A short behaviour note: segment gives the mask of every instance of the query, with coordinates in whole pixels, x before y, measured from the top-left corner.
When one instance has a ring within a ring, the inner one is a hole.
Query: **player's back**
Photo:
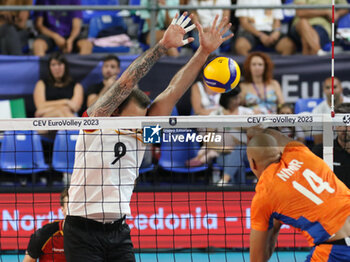
[[[292,142],[287,145],[282,155],[280,162],[269,166],[264,172],[260,178],[256,190],[257,194],[253,202],[252,208],[262,202],[267,202],[264,207],[265,219],[268,215],[270,223],[273,217],[294,227],[302,230],[310,242],[319,243],[325,241],[332,235],[337,232],[344,223],[346,218],[350,215],[350,190],[337,178],[324,161],[316,156],[306,147],[300,143]]]

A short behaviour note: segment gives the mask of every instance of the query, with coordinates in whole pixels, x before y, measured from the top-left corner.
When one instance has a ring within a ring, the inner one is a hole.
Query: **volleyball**
[[[209,62],[205,67],[203,71],[203,75],[205,84],[212,90],[219,93],[223,93],[228,92],[235,88],[239,82],[241,74],[239,66],[236,61],[231,58],[227,57],[217,57]]]

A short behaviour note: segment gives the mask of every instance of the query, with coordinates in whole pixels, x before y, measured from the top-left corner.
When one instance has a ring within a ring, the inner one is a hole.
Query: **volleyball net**
[[[59,194],[65,186],[76,187],[83,187],[88,191],[89,186],[100,192],[107,198],[93,199],[94,205],[102,209],[109,205],[115,206],[128,205],[129,200],[110,200],[117,195],[116,188],[133,187],[133,176],[139,173],[136,185],[130,201],[131,215],[127,216],[126,221],[130,226],[132,239],[136,252],[152,251],[159,252],[175,252],[179,250],[194,252],[200,250],[209,254],[213,249],[222,252],[234,251],[243,252],[249,250],[250,216],[250,205],[253,197],[256,180],[250,169],[246,159],[246,129],[256,125],[278,129],[286,135],[302,141],[311,148],[316,135],[322,135],[321,155],[331,168],[336,164],[333,160],[334,140],[340,132],[350,133],[350,114],[336,114],[334,118],[329,115],[300,115],[206,116],[191,116],[123,118],[72,118],[0,120],[0,126],[2,131],[1,148],[0,221],[1,225],[0,242],[0,250],[21,255],[27,247],[30,236],[33,232],[51,221],[64,218],[60,206]],[[299,250],[307,247],[307,243],[301,235],[289,226],[282,226],[278,242],[278,249]],[[74,176],[84,176],[89,170],[95,173],[97,178],[92,182],[83,177],[74,180]],[[72,182],[80,180],[87,183],[78,185]],[[91,198],[86,197],[84,205],[88,205]],[[113,172],[106,170],[107,165]],[[109,176],[116,176],[111,181]]]

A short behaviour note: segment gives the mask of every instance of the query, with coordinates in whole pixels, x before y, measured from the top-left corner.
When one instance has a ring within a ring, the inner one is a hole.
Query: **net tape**
[[[323,129],[334,126],[350,126],[350,114],[336,114],[334,118],[327,114],[299,114],[297,115],[265,115],[243,116],[181,116],[139,117],[120,117],[116,118],[110,117],[102,117],[96,118],[92,117],[86,118],[45,118],[5,119],[0,119],[0,130],[4,131],[9,130],[66,130],[95,129],[116,129],[114,128],[126,129],[141,128],[146,126],[159,124],[163,128],[206,128],[211,127],[215,128],[234,127],[249,127],[259,125],[266,127],[291,126],[322,126]]]

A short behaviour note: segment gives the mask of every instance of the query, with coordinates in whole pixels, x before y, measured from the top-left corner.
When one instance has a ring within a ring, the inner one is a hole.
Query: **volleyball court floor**
[[[208,253],[184,253],[178,252],[176,253],[136,253],[136,261],[139,262],[180,262],[219,262],[224,261],[241,262],[249,262],[249,252],[224,252],[216,253],[218,252]],[[282,251],[278,251],[280,252],[275,252],[269,261],[274,262],[298,262],[305,261],[307,256],[309,252],[301,251],[296,252]],[[0,255],[0,262],[16,262],[23,261],[23,255]]]

